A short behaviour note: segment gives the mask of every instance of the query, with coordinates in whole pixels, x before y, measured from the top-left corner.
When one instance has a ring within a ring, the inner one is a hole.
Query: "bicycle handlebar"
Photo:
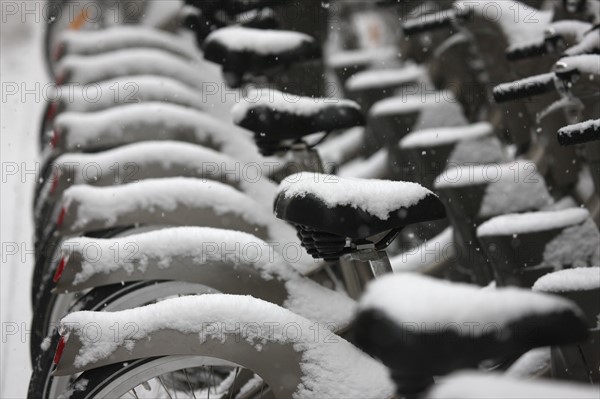
[[[547,73],[545,74],[539,75],[524,79],[498,85],[493,90],[493,95],[494,99],[497,103],[501,103],[521,99],[546,93],[556,89],[554,83],[555,73]]]
[[[558,141],[560,145],[565,146],[588,143],[594,141],[600,141],[600,119],[598,120],[592,120],[572,125],[566,126],[558,130]]]
[[[515,61],[542,56],[548,54],[555,53],[563,39],[558,33],[545,38],[544,40],[534,43],[529,43],[524,45],[511,47],[506,52],[506,58],[510,61]]]

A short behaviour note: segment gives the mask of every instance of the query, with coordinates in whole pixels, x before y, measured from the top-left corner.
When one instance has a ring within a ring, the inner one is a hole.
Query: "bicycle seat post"
[[[303,171],[307,172],[324,173],[324,166],[322,160],[317,151],[309,146],[304,141],[300,141],[290,146],[291,163],[297,168],[298,172]]]
[[[385,250],[378,250],[371,244],[357,247],[356,250],[349,255],[351,259],[369,263],[371,273],[373,278],[376,278],[382,275],[393,272],[389,258]]]

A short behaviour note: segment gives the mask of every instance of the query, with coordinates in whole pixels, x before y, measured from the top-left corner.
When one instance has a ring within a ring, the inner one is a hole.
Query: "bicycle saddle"
[[[393,377],[399,386],[422,383],[427,377],[444,375],[461,368],[472,368],[487,360],[508,360],[536,347],[574,343],[585,339],[588,333],[584,315],[574,303],[565,299],[517,288],[482,289],[474,285],[444,281],[422,276],[405,274],[384,276],[370,284],[360,302],[358,315],[355,324],[355,341],[359,347],[380,360],[391,369]]]
[[[312,37],[305,34],[291,31],[268,30],[239,27],[227,27],[213,32],[206,38],[203,48],[205,59],[221,65],[228,84],[233,87],[239,87],[242,83],[245,75],[264,75],[265,71],[280,66],[285,67],[295,63],[320,57],[321,53],[319,47]]]
[[[269,89],[251,91],[243,101],[235,105],[232,111],[234,122],[238,125],[255,133],[255,140],[262,154],[267,156],[272,154],[282,147],[280,142],[284,140],[292,140],[296,141],[309,134],[320,132],[328,132],[339,129],[345,129],[365,124],[365,119],[358,104],[349,100],[304,97]]]
[[[439,219],[445,216],[444,207],[436,195],[427,189],[416,183],[368,179],[345,178],[322,174],[304,172],[289,176],[280,185],[274,207],[276,216],[295,225],[302,244],[314,258],[322,258],[328,261],[337,259],[344,254],[367,247],[381,249],[388,245],[398,232],[404,227],[410,224]]]

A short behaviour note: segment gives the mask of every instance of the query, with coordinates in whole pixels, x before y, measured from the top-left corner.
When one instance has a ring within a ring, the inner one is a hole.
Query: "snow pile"
[[[134,26],[121,26],[107,27],[101,30],[64,30],[60,35],[60,43],[66,47],[66,51],[71,54],[87,55],[108,52],[125,48],[154,48],[180,55],[190,59],[199,59],[199,50],[191,43],[186,42],[181,36],[169,33],[163,30],[154,29],[138,25]]]
[[[202,227],[179,227],[157,230],[118,238],[102,239],[79,237],[70,239],[62,245],[63,256],[70,257],[77,252],[82,264],[73,281],[74,286],[80,284],[99,274],[109,274],[121,269],[130,275],[136,270],[143,273],[151,263],[162,269],[167,269],[180,258],[193,258],[193,268],[201,269],[205,265],[226,263],[235,268],[242,264],[249,265],[259,271],[261,278],[267,281],[275,279],[283,283],[289,296],[281,305],[302,316],[323,323],[331,323],[339,328],[348,325],[355,309],[355,303],[345,295],[328,289],[299,274],[273,246],[255,236],[246,233],[230,230]]]
[[[263,107],[267,107],[273,111],[310,117],[315,116],[319,113],[330,107],[348,107],[360,110],[360,106],[356,102],[349,100],[333,98],[316,98],[300,96],[294,94],[281,92],[277,90],[266,88],[261,89],[250,89],[242,100],[234,105],[231,112],[235,123],[238,124],[245,119],[248,113],[251,113],[254,108]]]
[[[546,244],[543,256],[543,266],[550,266],[557,270],[567,267],[586,267],[600,265],[600,233],[593,220],[589,219],[579,225],[571,226],[566,228],[556,237]]]
[[[567,56],[574,56],[580,54],[586,54],[597,53],[600,48],[600,36],[596,30],[594,30],[587,34],[580,42],[565,50],[564,53]]]
[[[537,280],[532,289],[538,291],[552,293],[556,293],[580,291],[600,290],[600,267],[596,266],[594,267],[582,267],[557,271],[543,276]]]
[[[545,185],[543,177],[537,173],[535,165],[531,162],[518,161],[507,164],[461,165],[450,165],[441,175],[436,178],[435,189],[445,189],[472,186],[487,186],[480,206],[479,217],[488,217],[511,212],[519,212],[542,208],[552,203],[552,199]]]
[[[341,134],[331,137],[318,146],[318,152],[322,160],[324,165],[331,164],[335,166],[339,166],[355,154],[360,151],[364,143],[365,128],[362,126],[358,126],[349,129]]]
[[[100,145],[106,147],[137,141],[175,138],[184,139],[212,147],[244,162],[255,162],[261,166],[265,159],[261,157],[251,137],[251,132],[223,121],[219,118],[193,109],[166,103],[145,103],[116,107],[93,113],[63,113],[58,116],[55,123],[56,128],[61,132],[61,139],[65,142],[66,150],[74,151],[87,147]]]
[[[260,227],[266,229],[268,241],[284,245],[288,244],[300,251],[296,256],[293,266],[303,273],[317,265],[309,255],[300,250],[298,239],[292,227],[274,217],[271,212],[246,195],[225,184],[190,178],[169,178],[167,179],[149,179],[120,186],[104,187],[96,187],[81,185],[71,187],[63,193],[63,206],[68,209],[70,204],[76,203],[77,215],[71,229],[83,229],[91,223],[101,223],[108,227],[127,215],[140,210],[154,213],[161,216],[179,209],[209,209],[217,215],[235,215],[250,225],[256,226],[255,231],[258,235]]]
[[[192,62],[157,49],[138,49],[134,48],[87,56],[67,55],[57,64],[57,76],[64,75],[69,82],[76,82],[83,85],[98,82],[116,77],[132,75],[155,75],[168,77],[178,80],[187,85],[201,89],[208,74],[208,63]]]
[[[158,303],[139,308],[117,312],[75,312],[62,319],[61,326],[64,334],[76,334],[83,345],[74,362],[76,367],[82,367],[107,357],[119,347],[126,345],[133,348],[135,343],[148,338],[152,333],[162,330],[173,330],[198,336],[200,345],[208,339],[224,340],[228,338],[245,341],[254,346],[258,352],[266,342],[292,346],[301,356],[302,381],[295,394],[296,398],[320,397],[369,398],[392,397],[395,389],[389,378],[387,369],[349,343],[323,327],[278,306],[247,296],[219,295],[203,295],[169,299]],[[90,323],[99,326],[100,334],[93,340],[74,326],[84,326]],[[114,326],[132,325],[139,327],[134,334],[114,334]],[[299,333],[291,338],[288,328],[292,324]],[[236,337],[230,337],[236,331]]]
[[[501,142],[496,136],[488,136],[478,139],[460,141],[454,148],[448,159],[448,165],[490,164],[495,163],[504,163],[508,161],[505,151]]]
[[[512,214],[499,216],[489,220],[482,224],[477,230],[477,236],[500,236],[524,234],[532,233],[556,229],[560,229],[584,223],[589,217],[589,213],[586,209],[580,208],[572,208],[564,210],[554,211],[535,212],[519,214]]]
[[[202,146],[183,142],[167,141],[149,141],[126,145],[109,150],[96,153],[67,153],[62,155],[53,162],[56,168],[69,179],[71,184],[88,184],[93,185],[104,177],[102,185],[123,183],[123,179],[136,180],[152,177],[171,177],[168,172],[183,174],[188,176],[220,181],[239,189],[262,205],[272,209],[272,203],[276,193],[276,185],[267,179],[262,177],[259,168],[244,170],[241,166],[239,161],[224,154]],[[162,169],[161,176],[147,176],[147,173],[158,168]],[[117,164],[119,169],[114,170]]]
[[[589,78],[593,80],[595,75],[596,79],[600,73],[600,55],[594,54],[585,54],[583,55],[579,55],[561,58],[556,65],[563,65],[567,68],[575,68],[583,74],[593,75]]]
[[[389,69],[376,69],[360,72],[355,74],[346,81],[345,88],[349,91],[354,91],[391,88],[405,85],[418,83],[427,73],[426,68],[422,66],[414,64],[410,64],[401,68]]]
[[[434,196],[432,192],[417,183],[384,180],[349,178],[315,173],[303,172],[289,176],[281,182],[278,191],[283,194],[285,198],[295,197],[314,196],[323,202],[329,208],[348,205],[362,210],[383,220],[387,220],[390,213],[402,208],[407,208],[416,204],[429,195]]]
[[[465,116],[461,105],[451,92],[444,91],[437,94],[441,98],[433,107],[423,107],[418,117],[413,130],[422,129],[429,129],[439,127],[449,127],[466,126],[469,122]]]
[[[397,48],[393,46],[386,46],[388,47],[369,48],[356,50],[340,51],[329,55],[326,59],[327,65],[331,68],[337,68],[368,65],[379,64],[385,64],[386,62],[390,62],[399,58],[399,52]]]
[[[547,379],[521,380],[494,373],[459,372],[450,376],[434,386],[426,396],[429,399],[495,399],[499,398],[508,399],[521,399],[525,398],[534,399],[597,399],[600,394],[600,390],[597,385],[593,385],[569,382],[559,382]]]
[[[73,229],[85,228],[89,223],[102,222],[108,227],[116,222],[126,214],[142,210],[158,213],[172,212],[178,209],[201,208],[211,208],[217,215],[236,214],[248,223],[266,227],[270,220],[274,219],[268,211],[247,196],[231,187],[220,183],[188,178],[170,178],[166,179],[149,179],[138,182],[118,186],[98,187],[79,185],[68,188],[63,195],[63,206],[67,209],[72,203],[76,204],[77,214]],[[276,231],[270,231],[270,237],[277,237]]]
[[[406,323],[417,324],[424,330],[433,331],[439,330],[439,326],[458,325],[456,331],[460,334],[476,337],[485,334],[490,325],[500,328],[506,327],[523,319],[537,315],[541,316],[568,311],[579,311],[571,302],[562,298],[533,292],[517,288],[500,288],[493,290],[483,290],[478,286],[441,280],[409,273],[397,275],[387,275],[370,283],[359,303],[360,311],[371,310],[380,311],[400,326]]]
[[[80,112],[89,112],[98,111],[113,107],[117,104],[135,104],[145,102],[167,102],[197,109],[203,109],[206,103],[201,94],[176,79],[149,75],[139,75],[112,79],[90,85],[66,85],[61,87],[58,98],[65,106],[65,111]]]
[[[454,95],[446,90],[442,92],[417,94],[411,95],[401,95],[387,98],[379,101],[374,104],[369,111],[370,116],[376,117],[389,116],[420,111],[426,108],[433,108],[438,107],[442,104],[456,102]]]
[[[428,240],[419,246],[390,258],[390,262],[394,273],[415,272],[423,272],[432,267],[441,264],[452,259],[455,255],[454,231],[452,227],[448,227],[438,235]]]
[[[340,167],[337,174],[341,177],[350,177],[368,179],[380,179],[388,174],[389,168],[388,164],[389,152],[387,148],[382,148],[368,158],[367,159],[361,158],[356,158]]]
[[[223,46],[232,51],[249,51],[264,55],[275,55],[284,52],[293,50],[305,44],[311,44],[314,42],[313,38],[305,34],[297,32],[277,30],[266,30],[232,26],[216,30],[209,35],[205,40],[205,45],[215,42]]]
[[[551,23],[547,28],[545,33],[549,35],[557,34],[566,38],[570,38],[576,42],[580,42],[584,37],[593,27],[593,25],[589,23],[577,20],[562,20]]]
[[[409,134],[402,139],[400,143],[400,147],[405,149],[410,148],[432,147],[446,145],[462,141],[473,140],[488,136],[493,133],[493,129],[492,125],[486,122],[481,122],[466,126],[444,127],[418,130]]]
[[[515,361],[505,373],[505,376],[517,378],[535,378],[546,372],[550,369],[551,356],[550,347],[542,347],[540,348],[536,348],[529,351],[523,355],[516,361]]]
[[[530,42],[543,39],[544,35],[544,31],[552,21],[553,17],[553,11],[542,11],[526,5],[518,1],[508,0],[499,1],[495,0],[481,0],[477,1],[463,0],[459,0],[454,3],[454,7],[460,10],[472,10],[475,14],[489,23],[497,23],[506,37],[509,45],[515,45],[524,42]]]

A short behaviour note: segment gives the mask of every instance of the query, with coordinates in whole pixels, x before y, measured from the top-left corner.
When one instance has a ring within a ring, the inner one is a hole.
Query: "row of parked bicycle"
[[[600,2],[593,0],[562,1],[301,1],[295,0],[51,1],[52,17],[46,33],[47,65],[62,95],[48,103],[39,132],[43,166],[34,203],[36,260],[32,284],[31,398],[180,397],[411,397],[598,397],[600,377],[600,53]],[[90,7],[100,10],[92,20]]]

